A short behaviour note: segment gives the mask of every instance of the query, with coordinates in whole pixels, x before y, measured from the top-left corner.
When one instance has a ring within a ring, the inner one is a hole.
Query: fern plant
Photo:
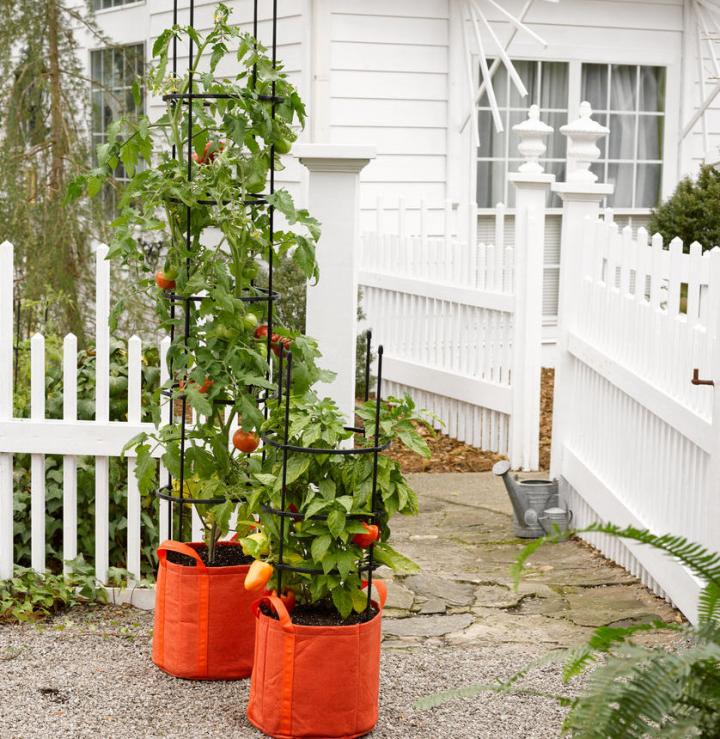
[[[705,583],[699,597],[697,626],[670,624],[660,621],[623,628],[601,627],[595,630],[586,644],[559,653],[565,660],[562,676],[565,683],[593,668],[580,695],[576,698],[556,697],[569,708],[562,731],[578,739],[642,739],[646,737],[715,739],[720,736],[720,555],[682,537],[668,534],[658,535],[633,527],[622,528],[612,524],[594,524],[577,533],[600,533],[632,540],[660,550],[681,563]],[[421,708],[428,708],[444,702],[490,690],[514,692],[517,684],[531,668],[538,666],[536,661],[504,682],[493,685],[475,685],[430,696],[416,704]],[[635,644],[632,637],[639,633],[662,630],[674,630],[682,640],[682,646],[672,650]],[[543,544],[566,539],[569,533],[536,539],[524,548],[511,569],[517,586],[526,561]],[[540,662],[555,661],[558,657],[554,653]]]

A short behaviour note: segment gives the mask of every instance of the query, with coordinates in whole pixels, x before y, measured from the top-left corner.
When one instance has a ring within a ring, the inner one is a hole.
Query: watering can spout
[[[508,493],[516,518],[518,522],[524,522],[529,509],[527,503],[525,496],[520,488],[520,483],[510,475],[511,463],[505,459],[494,464],[492,471],[495,475],[501,477]]]

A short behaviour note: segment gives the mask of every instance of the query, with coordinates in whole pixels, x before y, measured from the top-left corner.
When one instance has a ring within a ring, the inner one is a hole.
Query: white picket
[[[107,260],[108,246],[99,244],[96,253],[96,323],[95,327],[96,337],[96,421],[106,424],[109,420],[109,321],[110,289],[109,276],[110,266]],[[106,582],[109,565],[109,458],[105,456],[97,456],[95,464],[95,566],[97,580]]]
[[[63,559],[65,563],[77,558],[77,458],[73,455],[63,455]],[[64,338],[63,347],[63,420],[70,424],[77,420],[77,339],[74,334],[69,334]],[[63,568],[67,571],[69,565],[65,564]]]
[[[13,417],[13,309],[14,250],[13,245],[6,241],[0,244],[0,377],[4,379],[0,384],[0,423]],[[0,579],[12,578],[14,559],[13,522],[13,454],[6,451],[0,451]]]
[[[159,503],[159,519],[158,523],[161,542],[170,538],[172,534],[170,522],[173,514],[172,505],[169,501],[161,499]],[[161,339],[159,346],[160,360],[160,379],[161,385],[165,385],[170,379],[167,355],[171,344],[170,336],[166,336]],[[169,424],[171,416],[172,400],[161,396],[161,421],[163,425]],[[168,476],[167,469],[160,461],[158,476],[161,487],[167,483]]]
[[[45,572],[45,519],[46,509],[45,458],[43,454],[31,454],[31,567],[38,572]],[[45,417],[45,341],[43,335],[35,334],[31,339],[31,418],[35,421],[43,421]]]
[[[127,464],[127,569],[137,581],[141,578],[141,499],[138,484],[135,473],[135,457],[128,457]],[[142,412],[141,408],[142,358],[142,342],[140,337],[133,335],[128,342],[128,423],[140,424]]]

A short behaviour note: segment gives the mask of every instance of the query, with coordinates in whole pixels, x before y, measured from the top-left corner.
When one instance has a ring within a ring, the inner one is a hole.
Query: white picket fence
[[[503,453],[508,452],[510,415],[512,410],[512,340],[514,303],[513,284],[514,257],[512,248],[461,241],[454,235],[451,206],[446,209],[444,235],[431,237],[425,231],[427,206],[422,202],[419,212],[420,232],[415,235],[407,232],[404,204],[399,204],[399,233],[386,233],[383,228],[384,216],[383,203],[377,203],[377,231],[363,233],[359,277],[363,293],[363,308],[375,340],[385,346],[384,386],[390,394],[410,393],[419,405],[433,412],[444,424],[446,434],[470,444]],[[503,210],[500,206],[497,215],[496,242],[503,245]]]
[[[109,562],[109,459],[119,457],[126,442],[139,432],[153,429],[152,424],[142,423],[141,392],[142,341],[135,335],[128,341],[128,421],[111,421],[109,417],[110,339],[108,320],[110,304],[110,265],[106,258],[108,248],[102,244],[96,250],[96,288],[95,315],[96,386],[95,421],[77,420],[77,339],[70,333],[63,341],[63,419],[45,418],[45,338],[37,333],[31,340],[31,418],[13,418],[13,245],[5,241],[0,247],[0,579],[11,577],[13,569],[13,460],[15,454],[31,454],[31,567],[43,572],[46,564],[46,541],[45,532],[46,498],[45,455],[63,455],[63,560],[72,560],[78,555],[77,518],[87,514],[77,509],[77,457],[95,456],[95,551],[81,553],[93,557],[98,581],[106,582]],[[130,454],[127,458],[127,570],[138,580],[141,572],[141,502],[135,475],[135,458]],[[167,502],[161,501],[159,515],[160,540],[167,538],[168,528]],[[169,379],[165,358],[170,338],[160,341],[161,383]],[[169,401],[160,408],[164,421],[169,421]]]
[[[555,422],[560,425],[553,439],[553,473],[561,475],[570,507],[574,510],[578,527],[597,520],[640,526],[661,533],[676,533],[716,551],[720,548],[720,387],[691,384],[694,367],[720,385],[720,248],[703,254],[699,244],[692,244],[686,254],[679,238],[664,247],[659,234],[650,239],[643,228],[634,237],[629,227],[620,232],[609,214],[602,220],[589,222],[582,248],[582,277],[577,283],[576,311],[561,342],[569,360],[569,371],[557,376]],[[649,549],[602,536],[587,537],[608,556],[626,567],[659,593],[667,596],[689,617],[694,619],[700,583],[682,566]]]

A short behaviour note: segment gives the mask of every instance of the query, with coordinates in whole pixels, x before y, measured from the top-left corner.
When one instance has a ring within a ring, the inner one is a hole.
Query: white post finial
[[[589,102],[583,100],[579,109],[580,117],[575,121],[560,128],[560,132],[568,138],[567,149],[568,169],[567,182],[591,184],[597,182],[597,175],[590,171],[590,165],[599,158],[601,152],[596,143],[601,137],[609,135],[610,129],[591,119],[592,109]]]
[[[520,166],[518,171],[525,174],[543,174],[544,168],[539,162],[540,157],[544,154],[547,148],[544,139],[555,130],[552,127],[539,120],[539,109],[538,105],[532,105],[528,112],[528,119],[512,127],[520,139],[518,150],[525,160]]]

